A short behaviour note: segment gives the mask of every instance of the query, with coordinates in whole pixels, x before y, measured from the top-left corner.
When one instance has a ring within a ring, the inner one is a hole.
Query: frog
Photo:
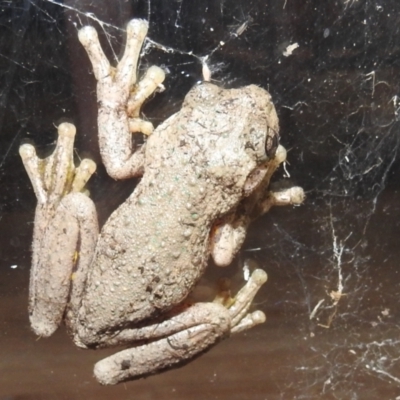
[[[63,322],[75,345],[81,348],[92,349],[122,346],[126,348],[94,364],[94,375],[101,384],[108,385],[143,377],[180,365],[211,348],[222,339],[265,322],[266,316],[261,310],[251,311],[253,299],[267,279],[266,271],[256,268],[236,295],[227,299],[217,296],[214,301],[188,302],[188,298],[203,275],[211,257],[217,267],[230,265],[242,246],[250,223],[276,205],[297,205],[304,201],[304,190],[296,186],[272,190],[269,179],[286,158],[286,150],[279,143],[279,125],[277,113],[270,94],[256,85],[226,89],[208,81],[197,84],[187,94],[180,110],[168,118],[156,128],[141,116],[141,105],[163,87],[165,72],[160,67],[152,66],[138,79],[137,74],[140,53],[148,31],[148,22],[135,18],[127,24],[125,51],[116,66],[112,66],[103,51],[95,28],[86,26],[79,30],[78,36],[89,57],[97,84],[99,146],[102,162],[112,179],[140,178],[132,194],[110,216],[100,230],[95,206],[87,192],[86,184],[97,168],[92,159],[74,160],[74,142],[76,127],[65,121],[58,126],[58,138],[53,153],[41,159],[32,144],[22,144],[20,154],[37,198],[34,225],[29,291],[29,317],[32,330],[40,337],[50,337]],[[138,132],[147,138],[140,145],[133,138]]]

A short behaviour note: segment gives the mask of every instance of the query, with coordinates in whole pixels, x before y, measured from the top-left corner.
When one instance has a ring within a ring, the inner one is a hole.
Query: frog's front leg
[[[108,338],[103,342],[103,346],[126,345],[142,341],[150,341],[150,343],[127,349],[119,352],[97,363],[94,369],[94,373],[98,381],[103,384],[116,384],[122,381],[142,377],[169,368],[186,361],[205,351],[220,340],[232,333],[236,333],[252,327],[265,321],[265,314],[260,311],[248,312],[254,297],[260,288],[267,280],[267,274],[262,270],[255,270],[246,284],[228,305],[219,302],[209,303],[197,303],[170,316],[163,322],[137,329],[126,329]]]
[[[44,159],[37,158],[34,146],[27,144],[20,147],[20,154],[31,181],[38,201],[35,216],[32,265],[30,275],[29,302],[30,320],[32,328],[38,336],[49,336],[56,330],[62,319],[68,303],[68,313],[76,314],[84,287],[88,269],[93,255],[98,233],[97,217],[93,203],[82,191],[87,181],[96,169],[95,163],[88,159],[82,160],[79,167],[75,168],[73,158],[73,146],[75,134],[75,126],[66,122],[58,127],[58,138],[56,147],[52,155]]]
[[[99,105],[98,118],[98,127],[99,143],[102,159],[109,175],[116,179],[124,179],[142,174],[144,151],[133,148],[131,133],[136,132],[141,132],[147,135],[151,134],[153,130],[152,124],[139,118],[140,108],[144,101],[158,88],[162,87],[162,83],[165,77],[163,70],[155,66],[150,67],[144,77],[137,84],[137,65],[142,45],[147,33],[148,27],[147,20],[134,19],[127,25],[127,40],[124,54],[116,68],[112,68],[100,45],[96,30],[89,26],[82,28],[79,32],[79,39],[86,50],[92,64],[95,77],[97,81],[97,97]]]
[[[297,205],[302,203],[304,199],[304,192],[302,188],[297,186],[275,191],[268,188],[271,177],[280,164],[286,160],[286,149],[281,145],[279,145],[274,158],[269,161],[268,165],[257,174],[250,175],[248,187],[251,192],[233,212],[229,213],[215,224],[210,239],[211,254],[216,265],[221,266],[226,266],[230,265],[233,259],[242,246],[245,239],[249,224],[254,220],[269,211],[272,206]],[[257,183],[257,175],[262,176],[262,181]]]

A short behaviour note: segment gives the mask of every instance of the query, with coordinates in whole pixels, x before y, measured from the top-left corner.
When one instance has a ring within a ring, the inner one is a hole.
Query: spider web
[[[78,126],[77,157],[90,156],[100,163],[96,140],[96,102],[90,65],[77,40],[77,30],[88,24],[96,28],[108,57],[115,62],[123,50],[125,25],[133,16],[149,20],[149,34],[142,51],[141,72],[155,63],[167,72],[166,89],[145,106],[142,113],[156,125],[178,110],[187,91],[206,76],[223,87],[238,87],[253,83],[270,90],[280,118],[282,144],[289,150],[287,169],[277,173],[277,179],[286,180],[304,187],[308,198],[302,207],[275,209],[252,226],[241,255],[226,274],[241,273],[242,261],[251,258],[269,273],[270,279],[257,301],[270,318],[262,329],[248,334],[257,343],[268,362],[255,364],[264,372],[261,380],[256,369],[249,367],[248,376],[241,379],[251,383],[249,398],[288,399],[349,399],[400,398],[400,364],[398,292],[400,287],[397,270],[399,256],[398,235],[399,149],[400,3],[394,0],[325,1],[317,5],[310,1],[263,1],[223,0],[194,3],[187,0],[111,2],[38,0],[4,1],[0,2],[3,38],[0,50],[1,85],[0,102],[0,177],[2,183],[0,228],[6,233],[11,223],[5,212],[18,211],[32,215],[35,200],[17,154],[18,147],[25,139],[32,140],[43,154],[50,152],[55,138],[55,125],[67,118]],[[89,186],[103,223],[109,214],[133,189],[135,182],[126,184],[110,182],[101,167]],[[26,222],[0,250],[6,268],[29,262],[29,253],[21,260],[20,251],[29,249],[31,223]],[[211,398],[217,398],[218,389],[214,386]],[[279,350],[282,342],[288,343],[287,350]],[[279,332],[279,341],[274,342],[273,332]],[[209,281],[216,279],[211,271]]]

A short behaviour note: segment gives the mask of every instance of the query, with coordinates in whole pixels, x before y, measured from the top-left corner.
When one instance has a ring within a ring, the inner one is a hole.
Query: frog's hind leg
[[[180,313],[161,323],[139,329],[125,330],[108,342],[109,345],[123,344],[139,340],[154,340],[153,342],[119,352],[97,363],[94,369],[94,373],[99,382],[103,384],[114,384],[127,380],[142,377],[172,367],[185,362],[207,350],[213,345],[231,333],[235,333],[249,328],[265,321],[265,315],[260,311],[248,313],[249,308],[254,297],[267,278],[266,273],[261,270],[255,270],[246,285],[239,292],[229,308],[220,303],[196,303]]]
[[[37,157],[35,149],[32,145],[26,144],[20,147],[20,154],[35,191],[38,202],[35,214],[32,265],[30,275],[29,302],[30,321],[33,330],[40,336],[49,336],[56,330],[62,319],[68,303],[69,314],[76,308],[82,291],[98,234],[97,217],[93,203],[82,191],[87,181],[96,169],[94,162],[88,159],[82,160],[79,167],[75,167],[73,159],[73,146],[76,129],[73,124],[63,123],[58,128],[58,138],[55,150],[49,157],[42,159]]]

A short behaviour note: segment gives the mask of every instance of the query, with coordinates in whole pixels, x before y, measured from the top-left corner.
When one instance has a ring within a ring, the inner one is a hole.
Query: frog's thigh
[[[34,270],[31,277],[30,286],[30,318],[32,329],[40,336],[49,336],[56,330],[62,319],[68,300],[70,310],[74,313],[79,303],[91,258],[93,254],[98,232],[97,217],[93,202],[86,196],[80,193],[73,193],[65,196],[60,203],[55,211],[49,214],[44,207],[38,206],[36,218],[33,264]]]
[[[170,335],[151,343],[122,351],[96,363],[94,373],[98,381],[103,384],[114,384],[129,379],[153,373],[189,359],[207,349],[230,332],[231,319],[228,311],[223,305],[212,303],[197,303],[178,315],[157,326],[152,326],[153,336]],[[141,337],[141,328],[135,334],[134,330],[130,330],[136,338]],[[150,330],[145,327],[144,331]]]

